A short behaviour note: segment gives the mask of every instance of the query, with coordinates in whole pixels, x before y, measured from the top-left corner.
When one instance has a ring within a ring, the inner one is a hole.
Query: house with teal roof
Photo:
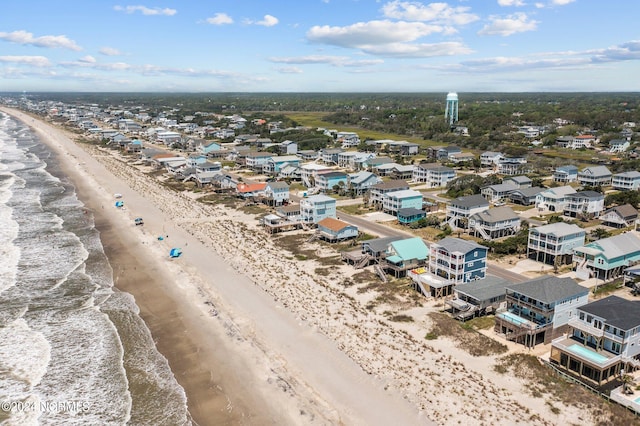
[[[595,277],[606,281],[622,275],[627,267],[634,265],[640,261],[640,239],[634,233],[624,233],[615,236],[598,240],[574,249],[573,260],[575,267],[577,277],[581,279],[587,279],[591,277]]]
[[[429,252],[428,246],[420,237],[414,237],[390,242],[385,251],[384,260],[381,264],[382,269],[392,274],[397,278],[406,276],[408,270],[426,265]]]
[[[222,151],[222,146],[219,144],[215,142],[211,142],[207,144],[202,144],[197,146],[196,151],[204,155],[218,151]]]

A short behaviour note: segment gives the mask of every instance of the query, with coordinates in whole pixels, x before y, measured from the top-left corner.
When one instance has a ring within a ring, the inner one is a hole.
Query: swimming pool
[[[527,320],[512,313],[508,311],[507,311],[497,314],[497,316],[502,318],[518,326],[527,325],[531,322]]]
[[[636,404],[640,404],[640,397],[639,397],[634,400],[634,401]]]
[[[590,349],[578,344],[573,344],[567,348],[570,351],[597,364],[602,364],[608,361],[608,358]]]

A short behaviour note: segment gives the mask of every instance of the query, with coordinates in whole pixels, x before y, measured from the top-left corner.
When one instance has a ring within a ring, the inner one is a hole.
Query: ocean
[[[165,358],[157,351],[150,332],[141,318],[132,296],[114,289],[112,268],[105,254],[92,214],[79,200],[73,186],[63,175],[54,155],[26,125],[0,112],[0,425],[181,425],[192,424],[187,409],[185,392],[175,379]]]

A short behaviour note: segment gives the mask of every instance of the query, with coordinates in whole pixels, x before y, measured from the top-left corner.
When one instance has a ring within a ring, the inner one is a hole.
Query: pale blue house
[[[410,189],[405,190],[394,191],[383,194],[382,204],[384,212],[397,216],[399,210],[409,208],[418,209],[422,209],[423,201],[423,196],[421,192]]]
[[[218,151],[222,151],[222,146],[219,144],[215,142],[210,142],[212,143],[198,145],[196,149],[198,153],[200,153],[204,155]]]
[[[635,264],[640,261],[640,239],[632,233],[626,233],[602,239],[574,249],[573,260],[576,266],[576,277],[583,279],[587,279],[593,277],[604,280],[612,279],[622,275],[624,271],[627,267]]]
[[[318,174],[315,181],[315,185],[320,191],[325,192],[329,192],[333,191],[334,187],[342,187],[346,189],[348,185],[348,176],[345,172],[335,171],[331,171]]]
[[[318,195],[314,195],[300,200],[300,218],[303,223],[316,224],[323,219],[328,217],[332,218],[336,218],[336,201],[335,199],[325,195],[320,194]]]

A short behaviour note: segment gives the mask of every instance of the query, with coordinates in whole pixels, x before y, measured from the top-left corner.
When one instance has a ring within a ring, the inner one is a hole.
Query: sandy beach
[[[186,393],[191,416],[196,424],[343,424],[347,425],[430,424],[454,425],[463,424],[596,424],[595,408],[569,406],[559,410],[543,396],[532,397],[525,379],[495,372],[496,356],[472,356],[455,342],[445,338],[425,340],[433,324],[428,314],[438,310],[431,301],[411,309],[412,322],[392,322],[383,314],[385,307],[366,309],[372,295],[357,285],[344,285],[355,276],[352,266],[331,266],[330,273],[319,275],[314,271],[323,266],[310,259],[302,262],[271,242],[271,237],[258,227],[256,217],[218,205],[206,205],[183,193],[172,191],[112,152],[72,141],[74,134],[14,110],[2,109],[33,127],[44,142],[58,153],[83,202],[94,212],[105,249],[112,265],[116,287],[133,295],[156,343]],[[182,247],[184,256],[171,260],[167,254],[172,247]],[[122,194],[126,209],[115,209],[113,193]],[[146,221],[143,227],[135,227],[133,218],[140,216]],[[512,352],[525,350],[511,345]],[[311,251],[320,249],[309,242]]]

